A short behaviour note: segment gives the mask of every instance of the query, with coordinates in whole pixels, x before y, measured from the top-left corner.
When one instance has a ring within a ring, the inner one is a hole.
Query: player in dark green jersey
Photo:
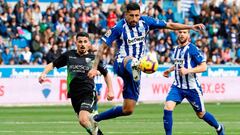
[[[46,78],[47,73],[53,69],[54,67],[59,68],[67,65],[67,72],[68,96],[71,100],[74,110],[78,115],[80,125],[84,127],[90,135],[100,135],[102,134],[100,130],[96,130],[99,132],[95,132],[92,130],[96,127],[90,123],[89,118],[90,114],[93,110],[93,106],[97,103],[96,92],[94,89],[95,86],[94,79],[88,77],[88,72],[92,67],[93,61],[95,57],[94,54],[89,53],[89,49],[91,45],[89,40],[89,36],[86,32],[82,32],[77,35],[77,50],[73,50],[65,52],[59,57],[55,60],[46,66],[39,78],[39,82],[42,83]],[[111,78],[105,66],[101,62],[98,66],[99,72],[103,75],[108,88],[108,94],[107,99],[111,101],[114,97]]]

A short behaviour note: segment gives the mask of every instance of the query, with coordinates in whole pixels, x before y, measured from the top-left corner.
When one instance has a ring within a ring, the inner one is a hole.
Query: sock
[[[172,125],[173,121],[172,116],[172,111],[164,110],[164,115],[163,119],[164,123],[164,127],[166,135],[172,135]]]
[[[87,132],[91,135],[92,135],[92,133],[90,128],[85,128]]]
[[[218,127],[220,126],[217,121],[211,113],[207,112],[206,112],[202,119],[210,125],[214,127],[216,129],[220,129],[218,130],[222,129]]]
[[[124,115],[123,111],[122,106],[116,106],[118,107],[114,107],[106,111],[94,116],[94,120],[97,122],[102,121],[100,120],[105,120],[115,118],[120,116],[124,116]]]
[[[96,113],[98,110],[98,104],[94,104],[96,105],[93,105],[93,113]]]
[[[131,59],[129,60],[128,61],[125,68],[126,68],[126,69],[131,76],[132,74],[132,60]]]

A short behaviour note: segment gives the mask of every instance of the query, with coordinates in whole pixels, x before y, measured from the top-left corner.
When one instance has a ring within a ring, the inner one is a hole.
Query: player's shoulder
[[[91,53],[89,53],[85,56],[91,59],[94,59],[95,58],[95,54]]]
[[[194,43],[190,43],[189,46],[189,52],[191,53],[195,53],[200,51],[200,50]]]
[[[123,29],[124,25],[127,24],[125,20],[124,19],[120,19],[122,20],[119,20],[113,28],[114,29],[120,30]]]

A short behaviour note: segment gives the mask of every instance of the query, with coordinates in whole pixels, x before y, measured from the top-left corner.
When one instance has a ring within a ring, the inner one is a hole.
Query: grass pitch
[[[71,106],[38,106],[34,107],[0,107],[0,135],[87,135],[84,129],[79,125],[76,117]],[[121,117],[114,119],[100,122],[100,127],[104,133],[104,135],[164,135],[163,122],[162,123],[163,111],[163,104],[139,104],[136,109],[134,115],[126,117]],[[180,104],[175,110],[173,114],[174,120],[173,131],[173,135],[216,135],[215,130],[203,121],[197,118],[193,110],[189,104]],[[207,110],[213,114],[217,119],[225,125],[226,129],[226,135],[240,135],[240,103],[226,103],[220,104],[212,103],[205,105]],[[112,107],[111,105],[100,105],[99,110],[100,112]]]

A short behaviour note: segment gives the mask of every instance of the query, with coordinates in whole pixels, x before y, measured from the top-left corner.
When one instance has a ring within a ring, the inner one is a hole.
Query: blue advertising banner
[[[38,77],[43,70],[45,68],[42,66],[1,66],[0,69],[0,77],[3,78],[9,78],[28,77]],[[200,76],[213,77],[239,77],[240,75],[240,66],[209,66],[206,72],[199,74]],[[47,75],[50,77],[62,77],[67,75],[67,71],[66,67],[62,67],[64,68],[56,69],[56,68]],[[158,77],[162,77],[162,73],[169,67],[167,66],[160,66],[157,72],[151,75],[143,74],[143,76]],[[112,72],[112,67],[110,66],[108,66],[109,71]],[[173,71],[172,74],[170,75],[173,75]]]

